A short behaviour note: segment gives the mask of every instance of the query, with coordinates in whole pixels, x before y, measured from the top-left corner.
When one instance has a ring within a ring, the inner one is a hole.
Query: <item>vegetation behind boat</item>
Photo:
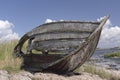
[[[120,58],[120,50],[119,52],[109,53],[104,54],[104,58]]]

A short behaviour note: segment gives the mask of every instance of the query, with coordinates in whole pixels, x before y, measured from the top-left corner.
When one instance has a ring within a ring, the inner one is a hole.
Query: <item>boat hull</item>
[[[37,71],[48,71],[58,73],[66,73],[74,71],[74,70],[82,65],[86,61],[91,57],[95,50],[97,46],[99,40],[103,25],[104,25],[109,17],[108,16],[104,18],[100,23],[96,22],[97,23],[89,22],[93,25],[86,26],[88,25],[88,21],[87,24],[83,29],[81,26],[82,25],[77,23],[71,22],[73,23],[69,22],[70,23],[63,22],[64,26],[72,25],[70,28],[72,29],[69,29],[65,27],[65,31],[69,31],[67,33],[61,30],[61,27],[57,27],[56,29],[52,28],[49,28],[47,25],[47,31],[46,28],[42,29],[41,27],[39,30],[39,27],[34,29],[30,32],[29,32],[24,36],[21,39],[18,44],[15,48],[15,51],[17,51],[17,54],[20,54],[21,50],[21,48],[24,42],[28,39],[32,39],[33,36],[36,36],[32,44],[32,48],[42,51],[44,49],[46,49],[48,51],[52,51],[57,50],[58,52],[62,51],[65,53],[66,51],[66,54],[33,54],[32,55],[30,51],[29,53],[31,54],[24,54],[22,56],[24,60],[23,59],[23,63],[22,67],[23,69],[36,72]],[[78,29],[78,30],[73,26],[76,26],[74,25],[79,26],[80,25],[81,29]],[[86,41],[79,42],[77,41],[80,39],[84,39]],[[75,42],[71,42],[71,45],[69,45],[68,41],[70,41],[72,40]],[[56,31],[54,30],[59,31],[56,33],[51,33],[51,31]],[[68,52],[66,49],[66,45],[69,50]],[[58,35],[64,33],[66,35]],[[98,27],[93,27],[94,25],[94,24]],[[65,45],[60,45],[64,43]],[[52,43],[52,41],[55,41],[55,42]],[[77,33],[74,31],[78,31]],[[82,34],[78,33],[81,32]],[[27,46],[30,47],[31,45]],[[56,42],[57,39],[58,42]],[[31,42],[28,43],[31,44]],[[77,47],[74,46],[78,45],[77,46]],[[86,28],[88,27],[89,29]],[[48,43],[50,43],[51,41],[51,44]],[[72,46],[73,48],[70,47]],[[64,47],[65,49],[62,48]],[[58,22],[57,24],[59,24]],[[49,35],[48,33],[49,31]],[[89,36],[88,34],[89,32]],[[40,42],[41,40],[41,44]],[[43,43],[44,41],[44,45]],[[37,43],[37,47],[36,45]],[[84,30],[81,30],[82,29]],[[41,32],[38,32],[39,31]],[[69,33],[71,34],[68,34]],[[40,35],[42,36],[39,36]],[[53,37],[50,37],[51,36]]]

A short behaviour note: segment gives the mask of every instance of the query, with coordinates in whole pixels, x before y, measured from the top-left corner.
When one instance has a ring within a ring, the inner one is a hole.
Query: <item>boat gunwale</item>
[[[96,24],[100,24],[102,22],[100,21],[86,21],[74,20],[66,20],[62,21],[56,21],[45,23],[40,25],[35,28],[34,27],[31,31],[42,26],[50,25],[51,24],[64,23],[87,23]]]

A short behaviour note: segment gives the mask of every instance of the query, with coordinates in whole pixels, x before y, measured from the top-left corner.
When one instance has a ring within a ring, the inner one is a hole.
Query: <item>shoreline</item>
[[[25,71],[21,71],[17,73],[13,74],[9,74],[8,72],[4,70],[0,70],[0,80],[89,80],[87,79],[92,80],[97,80],[95,79],[100,80],[104,80],[101,78],[97,75],[92,74],[84,72],[81,72],[80,75],[71,75],[73,76],[60,75],[52,73],[43,73],[41,72],[33,74],[29,72]],[[107,79],[103,79],[105,80]]]
[[[85,65],[81,66],[79,71],[77,72],[81,74],[79,75],[74,75],[68,76],[64,75],[60,75],[52,73],[50,73],[38,72],[33,74],[29,72],[25,71],[22,71],[22,70],[16,73],[9,73],[8,71],[4,70],[0,70],[0,80],[120,80],[120,76],[118,75],[120,75],[120,71],[110,70],[103,67],[93,66],[95,65],[83,64]],[[92,72],[86,70],[84,70],[88,68],[88,69],[92,69]],[[87,66],[91,66],[91,68],[89,67]]]

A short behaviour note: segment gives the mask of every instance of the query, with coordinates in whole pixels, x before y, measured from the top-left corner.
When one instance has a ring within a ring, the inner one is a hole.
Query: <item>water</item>
[[[95,65],[101,66],[107,68],[116,70],[120,70],[120,58],[104,58],[103,55],[107,53],[111,53],[115,52],[120,51],[119,49],[107,49],[103,50],[96,50],[93,56],[92,55],[92,59],[96,60],[94,61],[95,63]]]

